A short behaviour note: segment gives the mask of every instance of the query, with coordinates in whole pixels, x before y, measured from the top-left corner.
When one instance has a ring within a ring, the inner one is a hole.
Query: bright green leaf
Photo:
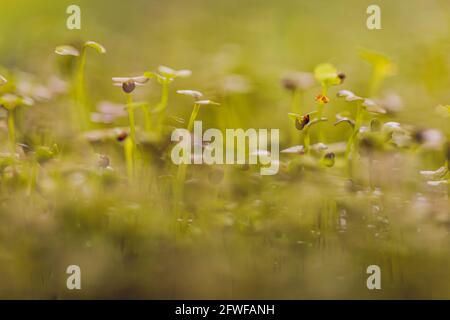
[[[339,84],[343,81],[339,78],[337,69],[331,64],[327,63],[324,63],[319,65],[315,68],[314,73],[316,79],[322,86],[326,86],[326,87]]]

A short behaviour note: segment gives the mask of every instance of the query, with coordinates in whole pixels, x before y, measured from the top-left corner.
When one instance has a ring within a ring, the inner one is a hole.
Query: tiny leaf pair
[[[63,45],[56,47],[55,52],[57,54],[65,56],[79,56],[80,54],[79,50],[72,46],[68,45]],[[106,49],[100,44],[96,42],[92,41],[88,41],[84,43],[83,47],[86,48],[88,47],[94,49],[99,53],[102,54],[106,53]]]

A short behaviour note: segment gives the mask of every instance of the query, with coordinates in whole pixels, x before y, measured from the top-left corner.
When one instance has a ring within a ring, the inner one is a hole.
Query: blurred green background
[[[398,75],[388,79],[386,86],[399,92],[408,107],[402,115],[406,120],[417,121],[422,119],[422,114],[435,105],[445,103],[449,98],[449,45],[450,13],[448,1],[378,1],[382,14],[382,30],[371,31],[366,28],[366,10],[371,1],[283,1],[279,3],[272,1],[173,1],[132,1],[125,3],[106,1],[78,1],[82,11],[82,31],[67,30],[65,10],[71,1],[18,1],[0,3],[2,13],[0,47],[2,65],[36,73],[43,77],[54,70],[55,56],[51,54],[56,45],[82,41],[89,39],[100,42],[107,48],[108,54],[89,62],[89,80],[95,88],[91,94],[93,99],[112,99],[109,80],[112,76],[138,74],[161,65],[190,69],[194,73],[188,85],[206,92],[216,91],[222,75],[228,73],[244,74],[255,84],[253,92],[256,100],[251,106],[264,126],[275,125],[279,128],[285,119],[284,113],[270,118],[257,115],[281,107],[282,99],[286,97],[278,83],[281,75],[288,70],[312,70],[320,62],[330,62],[348,74],[347,85],[357,92],[364,91],[365,83],[370,71],[366,63],[357,57],[357,49],[361,47],[384,52],[398,64]],[[440,120],[430,115],[428,120],[432,125]],[[115,92],[118,98],[121,92]]]

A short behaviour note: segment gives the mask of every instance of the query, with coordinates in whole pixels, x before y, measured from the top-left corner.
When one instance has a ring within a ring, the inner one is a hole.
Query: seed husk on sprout
[[[295,123],[295,127],[299,130],[304,132],[304,144],[305,152],[309,154],[310,146],[310,139],[309,128],[314,125],[318,124],[318,123],[327,121],[327,118],[321,117],[323,118],[314,118],[312,121],[310,116],[317,113],[317,111],[313,111],[309,113],[308,114],[302,115],[294,113],[289,113],[288,116],[292,119],[293,119]]]
[[[115,86],[121,87],[124,92],[124,93],[129,94],[133,92],[135,90],[136,86],[142,86],[149,81],[149,79],[143,76],[139,76],[135,77],[113,77],[112,79],[114,87]]]
[[[321,160],[321,162],[324,166],[329,167],[330,167],[334,166],[335,162],[335,154],[331,152],[329,152],[325,154]]]

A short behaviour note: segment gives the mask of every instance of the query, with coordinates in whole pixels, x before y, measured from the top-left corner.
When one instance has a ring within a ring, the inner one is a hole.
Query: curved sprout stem
[[[9,110],[7,113],[7,121],[9,137],[10,149],[12,154],[16,153],[15,152],[16,139],[15,130],[15,117],[14,110]]]
[[[82,130],[86,130],[88,127],[88,122],[89,110],[87,109],[85,87],[85,76],[86,54],[86,49],[87,48],[83,47],[79,60],[77,75],[76,82],[76,93],[75,91],[76,108],[79,109],[77,113],[79,117],[79,125]]]
[[[178,167],[177,173],[174,190],[174,203],[175,213],[178,217],[180,215],[181,207],[181,203],[183,198],[184,190],[184,184],[186,177],[187,166],[186,163],[181,163]],[[188,124],[187,129],[190,133],[192,131],[194,123],[197,117],[198,113],[200,109],[200,105],[195,102]]]
[[[131,180],[134,176],[134,171],[136,156],[136,137],[135,122],[134,109],[132,105],[133,103],[132,95],[127,93],[127,110],[129,118],[130,133],[130,137],[125,140],[125,154],[127,166],[127,174]]]

